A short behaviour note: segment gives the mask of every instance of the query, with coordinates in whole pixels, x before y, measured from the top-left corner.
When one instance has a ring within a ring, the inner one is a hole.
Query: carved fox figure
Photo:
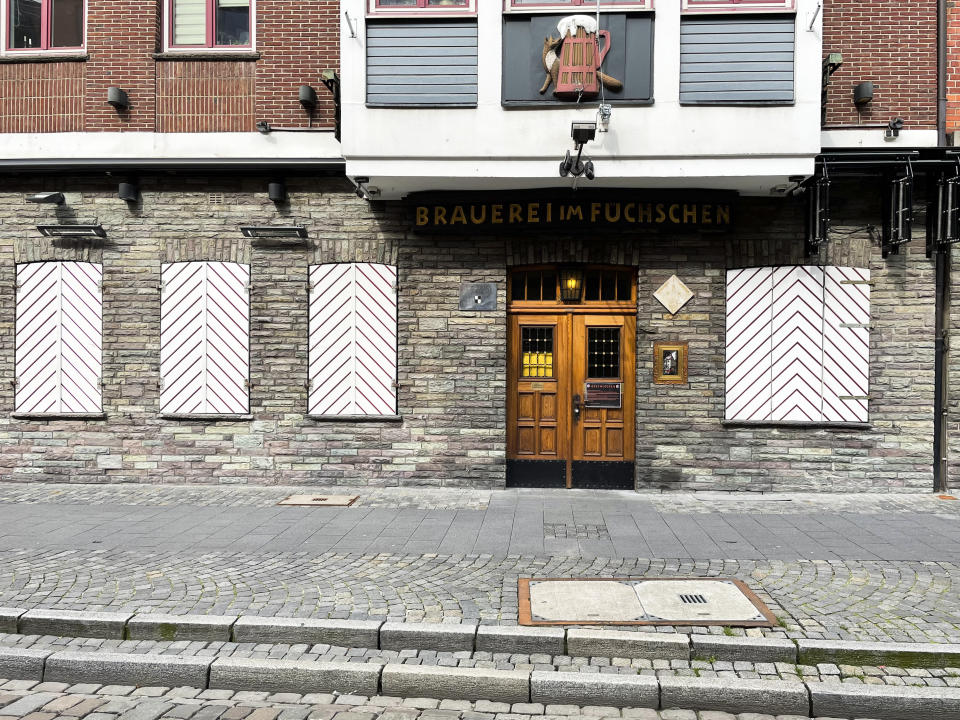
[[[559,49],[563,42],[563,36],[556,38],[549,36],[544,39],[542,55],[543,64],[546,71],[546,76],[543,84],[538,93],[543,95],[552,84],[556,87],[560,64],[558,53]],[[622,82],[601,72],[597,73],[598,78],[606,88],[612,91],[619,91],[623,89]]]

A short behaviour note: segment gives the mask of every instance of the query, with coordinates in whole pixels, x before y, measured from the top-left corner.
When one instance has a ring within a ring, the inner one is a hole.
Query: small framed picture
[[[653,364],[654,384],[686,384],[688,380],[688,364],[687,360],[688,348],[688,342],[655,342]]]

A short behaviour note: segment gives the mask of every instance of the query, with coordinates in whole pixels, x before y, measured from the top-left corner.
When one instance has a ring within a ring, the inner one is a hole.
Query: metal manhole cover
[[[720,578],[667,578],[645,579],[613,578],[590,579],[584,578],[521,578],[518,585],[519,601],[519,621],[521,625],[559,625],[592,624],[617,625],[729,625],[745,627],[771,627],[777,624],[776,618],[766,605],[741,580]]]
[[[292,495],[278,502],[278,505],[313,506],[350,506],[360,497],[355,495],[351,496],[347,495]]]

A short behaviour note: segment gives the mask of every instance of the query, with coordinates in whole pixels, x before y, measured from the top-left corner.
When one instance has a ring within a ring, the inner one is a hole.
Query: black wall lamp
[[[872,81],[866,81],[858,84],[854,87],[854,103],[858,109],[863,109],[874,99],[874,86]]]
[[[316,107],[318,101],[316,92],[314,88],[307,84],[299,86],[298,95],[299,102],[304,109],[312,113]]]
[[[128,94],[122,89],[116,86],[109,86],[107,93],[107,103],[118,110],[128,110],[130,104]]]
[[[568,149],[559,167],[559,177],[566,177],[570,175],[577,177],[584,176],[591,181],[595,176],[594,166],[592,161],[581,162],[583,148],[586,143],[596,138],[597,122],[573,122],[571,126],[571,136],[574,141],[577,154],[575,160]]]
[[[275,203],[281,203],[287,201],[287,190],[284,181],[280,180],[276,180],[268,183],[268,198]]]
[[[128,181],[124,182],[120,182],[118,186],[118,195],[119,199],[129,202],[136,202],[139,197],[139,185],[133,181]]]

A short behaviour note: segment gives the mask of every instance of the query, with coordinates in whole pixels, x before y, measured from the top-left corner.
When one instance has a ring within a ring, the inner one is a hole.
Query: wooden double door
[[[507,485],[518,487],[634,488],[636,309],[559,305],[554,308],[519,309],[509,314],[508,361],[508,426]]]

